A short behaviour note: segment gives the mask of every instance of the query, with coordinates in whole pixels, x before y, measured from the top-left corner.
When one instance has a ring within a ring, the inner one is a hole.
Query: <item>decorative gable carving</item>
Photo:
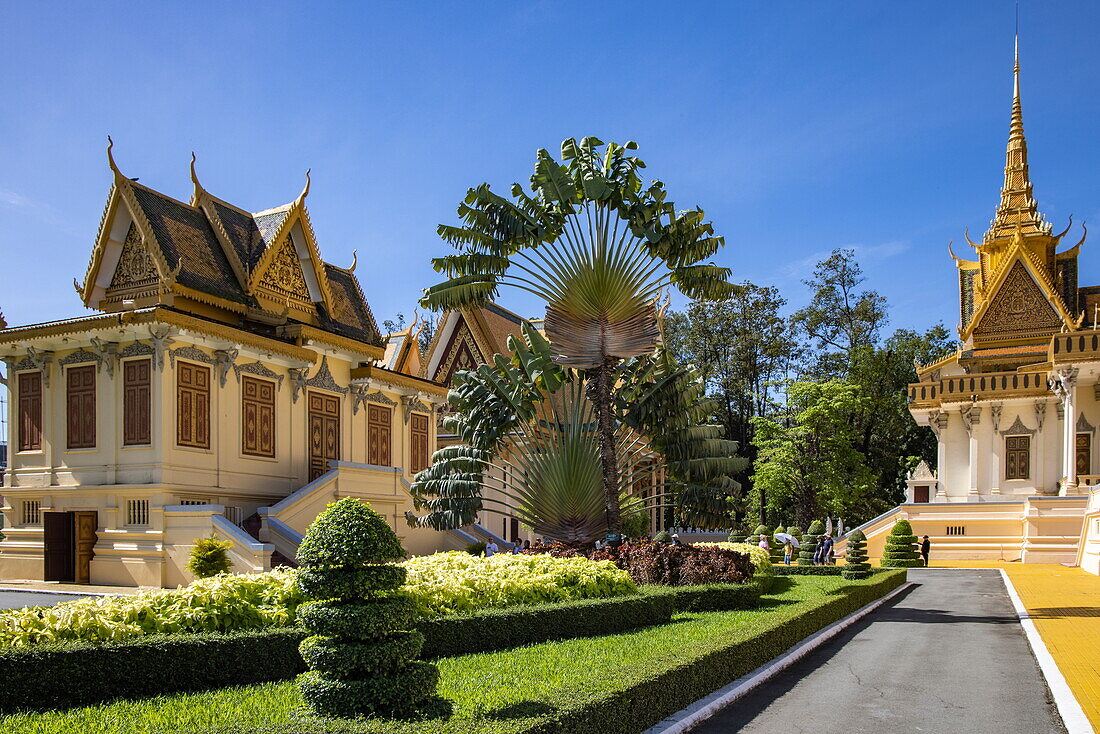
[[[288,298],[306,304],[312,304],[306,280],[299,260],[289,235],[283,239],[261,279],[260,286],[276,296],[276,300],[284,301]]]
[[[124,290],[128,292],[142,291],[157,285],[159,281],[159,273],[135,223],[131,223],[108,290]]]
[[[1040,287],[1028,272],[1022,262],[1016,261],[974,331],[974,337],[980,340],[1009,339],[1056,331],[1062,327],[1062,319],[1049,302]]]
[[[431,379],[449,385],[456,371],[475,369],[483,360],[478,359],[479,350],[468,324],[464,319],[455,329],[442,360]]]

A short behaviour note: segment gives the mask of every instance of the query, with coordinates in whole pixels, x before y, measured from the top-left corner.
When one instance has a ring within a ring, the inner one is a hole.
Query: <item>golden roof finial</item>
[[[1017,19],[1017,31],[1014,42],[1013,97],[1009,136],[1006,151],[1006,161],[1004,181],[1000,201],[989,234],[994,238],[1012,236],[1018,227],[1026,234],[1040,233],[1049,234],[1050,227],[1039,212],[1033,195],[1029,172],[1026,138],[1024,132],[1020,91],[1019,36]]]

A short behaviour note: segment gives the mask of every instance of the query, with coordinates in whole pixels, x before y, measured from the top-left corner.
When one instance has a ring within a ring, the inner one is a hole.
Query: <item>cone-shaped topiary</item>
[[[311,670],[298,677],[302,697],[316,715],[347,718],[364,715],[397,716],[411,713],[434,696],[439,677],[438,668],[425,662],[410,662],[419,655],[424,639],[422,634],[410,629],[416,613],[412,601],[397,593],[407,576],[404,567],[389,562],[406,555],[395,533],[381,516],[355,498],[346,498],[332,504],[312,523],[298,549],[298,586],[308,601],[298,609],[299,622],[314,634],[301,642],[300,653]]]
[[[916,550],[917,537],[913,533],[910,523],[903,519],[897,521],[894,527],[886,538],[881,566],[891,568],[905,568],[918,567],[924,565]]]
[[[824,531],[824,525],[819,521],[815,520],[811,524],[802,538],[802,542],[798,556],[798,565],[803,566],[810,566],[814,565],[814,556],[816,552],[818,544],[818,540]]]
[[[866,539],[862,531],[857,529],[847,536],[847,548],[845,556],[845,563],[842,570],[842,576],[847,579],[864,579],[871,575],[871,565],[867,562]]]
[[[770,555],[773,563],[781,563],[783,559],[784,553],[783,543],[774,536],[786,532],[785,527],[780,525],[771,533],[770,544]]]
[[[727,542],[734,543],[741,543],[746,542],[746,536],[744,530],[736,528],[731,531],[727,538]]]

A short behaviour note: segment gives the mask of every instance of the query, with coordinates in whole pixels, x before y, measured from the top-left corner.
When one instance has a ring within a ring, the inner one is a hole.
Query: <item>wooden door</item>
[[[392,466],[391,448],[392,444],[392,411],[384,406],[373,404],[368,404],[368,463],[381,466]]]
[[[74,565],[74,577],[75,583],[86,584],[90,582],[90,562],[94,556],[94,547],[97,541],[98,515],[97,511],[73,511],[74,521],[75,552]]]
[[[1091,433],[1078,433],[1076,436],[1076,473],[1078,476],[1091,474]]]
[[[44,581],[72,582],[74,578],[74,540],[73,535],[74,525],[72,512],[42,512],[44,543],[44,572],[43,577]]]
[[[308,395],[309,457],[309,482],[328,472],[328,462],[340,459],[340,397],[311,391]]]
[[[914,501],[917,503],[929,503],[929,486],[916,486],[914,489]]]

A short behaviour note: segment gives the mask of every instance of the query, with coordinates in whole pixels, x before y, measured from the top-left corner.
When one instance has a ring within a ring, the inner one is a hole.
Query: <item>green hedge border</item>
[[[425,634],[426,640],[422,657],[426,659],[491,651],[556,640],[616,633],[669,622],[676,609],[674,595],[653,592],[629,596],[490,610],[464,616],[455,616],[422,620],[416,627]]]
[[[797,575],[816,576],[840,576],[842,571],[842,566],[831,565],[817,566],[794,566],[779,565],[773,567],[773,573],[777,576],[793,576]]]
[[[672,597],[676,612],[696,612],[723,611],[754,608],[758,606],[760,596],[771,588],[774,577],[758,577],[748,584],[715,584],[679,587],[648,587],[645,592],[651,595],[662,595]]]
[[[8,648],[0,653],[0,711],[43,710],[92,704],[116,698],[131,698],[287,679],[306,669],[296,647],[306,633],[297,629],[268,629],[225,634],[213,633],[151,635],[122,642],[102,643],[83,642]]]

